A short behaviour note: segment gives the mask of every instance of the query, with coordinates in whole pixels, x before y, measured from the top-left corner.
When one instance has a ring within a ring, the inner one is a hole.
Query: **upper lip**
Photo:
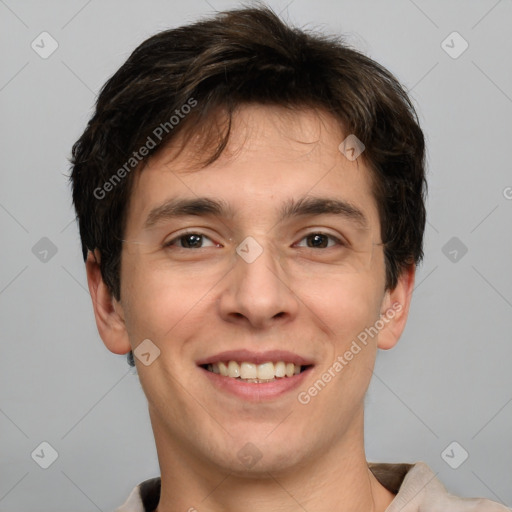
[[[232,350],[226,351],[210,356],[202,358],[195,363],[199,366],[210,364],[216,364],[216,363],[229,361],[246,362],[256,364],[260,364],[268,362],[277,362],[282,361],[288,363],[293,363],[296,365],[306,366],[314,364],[311,360],[303,357],[291,352],[282,350],[273,350],[261,352],[257,352],[243,349],[241,350]]]

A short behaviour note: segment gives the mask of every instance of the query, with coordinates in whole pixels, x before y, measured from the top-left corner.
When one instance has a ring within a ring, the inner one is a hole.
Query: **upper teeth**
[[[208,370],[221,375],[234,378],[249,379],[271,380],[277,377],[290,377],[300,373],[301,366],[293,363],[286,363],[282,361],[276,362],[266,362],[261,364],[257,364],[246,362],[239,363],[235,361],[223,362],[208,365]]]

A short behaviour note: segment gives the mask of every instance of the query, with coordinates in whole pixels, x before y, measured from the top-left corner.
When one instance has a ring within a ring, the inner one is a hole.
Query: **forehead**
[[[343,200],[363,211],[370,224],[378,225],[377,207],[373,196],[369,169],[362,156],[354,161],[348,160],[338,147],[347,136],[338,120],[327,112],[304,108],[299,110],[259,105],[249,105],[241,108],[233,115],[228,144],[218,159],[207,166],[200,165],[212,154],[213,148],[205,146],[202,133],[178,137],[149,160],[145,168],[134,176],[126,229],[141,229],[153,210],[170,199],[207,197],[220,199],[232,213],[245,211],[260,218],[267,211],[282,212],[283,204],[309,196]]]

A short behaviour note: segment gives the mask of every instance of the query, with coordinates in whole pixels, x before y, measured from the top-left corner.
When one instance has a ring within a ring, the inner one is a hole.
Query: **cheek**
[[[370,381],[375,360],[377,338],[368,336],[368,330],[379,318],[382,295],[380,280],[371,273],[347,275],[327,281],[316,295],[317,313],[328,334],[328,346],[325,361],[320,374],[330,380],[328,392],[323,395],[326,407],[334,402],[339,403],[339,409],[335,416],[337,421],[343,422],[347,407],[358,407],[364,396]]]
[[[220,279],[215,276],[202,274],[193,270],[172,270],[167,262],[161,262],[149,261],[143,258],[126,258],[126,263],[123,268],[122,276],[124,291],[123,297],[128,333],[135,343],[145,338],[164,341],[175,333],[182,331],[188,325],[200,325],[201,315],[214,293],[215,285]]]
[[[328,335],[338,343],[343,344],[350,340],[366,327],[372,324],[378,319],[380,303],[383,295],[378,282],[371,273],[361,273],[334,276],[314,282],[309,282],[307,287],[297,290],[297,294],[322,322]]]

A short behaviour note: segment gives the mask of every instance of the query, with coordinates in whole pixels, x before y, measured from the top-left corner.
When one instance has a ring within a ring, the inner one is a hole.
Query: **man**
[[[141,44],[101,91],[93,118],[73,149],[72,184],[88,279],[98,330],[107,348],[117,354],[129,354],[147,398],[162,476],[137,486],[119,511],[296,511],[501,511],[507,508],[486,500],[467,500],[448,495],[426,464],[367,464],[363,436],[364,397],[370,381],[377,349],[390,349],[397,343],[406,323],[417,265],[421,260],[425,214],[424,139],[411,103],[395,78],[375,62],[335,40],[291,29],[266,8],[249,8],[222,13],[212,19],[158,34]]]

